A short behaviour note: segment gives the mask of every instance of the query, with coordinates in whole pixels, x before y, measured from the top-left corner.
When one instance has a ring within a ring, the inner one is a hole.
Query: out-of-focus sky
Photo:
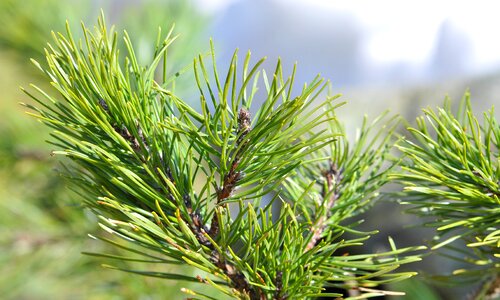
[[[346,1],[314,0],[198,0],[196,5],[215,16],[215,24],[210,33],[226,58],[235,47],[244,52],[250,49],[258,57],[267,56],[273,61],[279,56],[287,66],[299,61],[299,79],[307,81],[319,72],[337,84],[347,86],[370,85],[408,84],[466,77],[500,70],[500,2],[487,0],[465,1],[443,0],[439,1],[357,0]]]

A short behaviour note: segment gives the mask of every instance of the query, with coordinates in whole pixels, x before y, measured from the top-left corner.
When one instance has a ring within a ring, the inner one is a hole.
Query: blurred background
[[[72,194],[54,169],[60,168],[55,159],[50,156],[51,146],[44,142],[49,136],[49,130],[25,114],[18,102],[31,102],[18,86],[28,87],[30,82],[42,87],[49,86],[31,64],[30,57],[43,62],[43,50],[52,30],[62,32],[68,19],[74,34],[78,37],[81,20],[91,27],[95,23],[102,7],[109,25],[115,24],[118,30],[127,29],[134,42],[141,61],[148,62],[159,25],[166,31],[174,22],[180,36],[172,54],[178,70],[187,65],[194,56],[209,49],[208,38],[214,38],[220,69],[224,68],[236,47],[243,54],[250,49],[255,60],[267,55],[266,68],[272,68],[279,56],[288,72],[298,62],[296,83],[308,82],[318,73],[331,80],[334,93],[342,93],[347,104],[337,112],[346,123],[349,132],[353,132],[365,112],[372,117],[387,109],[411,121],[419,114],[422,107],[440,105],[447,94],[456,104],[467,89],[471,90],[474,109],[479,113],[491,107],[500,98],[500,20],[497,16],[499,5],[494,1],[425,1],[411,2],[391,0],[370,1],[288,0],[210,0],[184,1],[137,0],[118,1],[0,0],[0,271],[0,290],[2,299],[146,299],[184,299],[179,290],[184,284],[133,275],[100,267],[100,263],[110,263],[97,258],[81,255],[82,251],[120,254],[119,250],[88,238],[87,234],[100,234],[93,216],[80,209],[78,195]],[[367,246],[373,249],[384,249],[387,235],[394,236],[400,246],[415,245],[431,237],[430,233],[418,228],[403,228],[419,221],[403,214],[397,205],[386,203],[376,206],[372,213],[366,216],[366,229],[378,228],[382,232]],[[469,288],[459,289],[432,285],[424,276],[389,288],[408,291],[404,299],[460,299]],[[430,274],[450,270],[457,266],[441,259],[428,258],[422,264],[410,266]],[[139,269],[150,269],[143,265],[133,265]]]

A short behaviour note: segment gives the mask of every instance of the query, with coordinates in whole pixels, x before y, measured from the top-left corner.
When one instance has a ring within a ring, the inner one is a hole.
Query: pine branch
[[[393,122],[388,123],[388,134],[370,132],[380,119],[369,125],[365,121],[354,148],[350,149],[334,111],[340,104],[333,104],[337,97],[322,97],[328,83],[318,76],[297,92],[293,91],[295,70],[286,78],[279,61],[270,77],[259,69],[264,59],[250,65],[251,55],[246,55],[241,69],[236,51],[223,78],[217,67],[212,44],[210,61],[200,55],[193,61],[193,74],[169,73],[166,53],[175,39],[170,32],[164,40],[158,39],[151,64],[140,66],[128,33],[123,35],[127,53],[123,59],[117,49],[118,34],[107,30],[102,16],[93,32],[83,26],[85,41],[75,42],[68,26],[66,35],[55,34],[53,44],[47,50],[47,64],[34,63],[54,84],[56,97],[34,86],[35,93],[27,92],[41,107],[31,107],[40,120],[55,129],[53,136],[54,154],[68,156],[74,164],[67,174],[82,191],[86,204],[99,218],[102,229],[123,239],[124,243],[147,249],[148,254],[111,242],[149,260],[190,265],[211,276],[196,275],[189,279],[213,287],[229,297],[244,299],[303,299],[322,296],[337,297],[342,295],[324,292],[324,287],[339,286],[348,290],[356,287],[362,298],[385,294],[368,288],[379,284],[408,278],[415,273],[392,273],[399,265],[419,260],[419,256],[406,253],[422,249],[418,247],[397,249],[391,239],[391,251],[355,256],[339,253],[343,247],[359,246],[372,234],[354,230],[356,223],[346,221],[366,210],[378,197],[378,191],[388,180],[385,162],[392,145]],[[174,87],[178,78],[189,79],[189,74],[199,90],[201,113],[176,94]],[[126,270],[132,273],[178,280],[187,280],[184,274]],[[249,113],[258,86],[264,83],[264,101],[251,118]],[[211,299],[202,292],[183,289],[190,295]],[[347,240],[341,236],[347,231],[358,234],[359,238]],[[273,217],[273,207],[281,207]]]
[[[216,205],[220,205],[220,203],[229,198],[236,187],[237,183],[241,180],[243,175],[242,171],[236,170],[241,159],[241,154],[240,152],[248,146],[248,142],[245,138],[251,129],[250,124],[250,113],[244,108],[240,108],[238,116],[238,128],[236,145],[237,149],[233,159],[230,165],[231,166],[228,173],[224,175],[223,186],[217,190],[217,200]],[[218,234],[219,228],[218,219],[213,217],[209,233],[213,238]]]
[[[322,215],[316,217],[316,223],[312,226],[311,231],[313,234],[310,241],[307,245],[305,250],[308,251],[315,247],[321,238],[322,235],[327,227],[327,221],[330,216],[331,212],[334,208],[335,202],[339,197],[339,184],[342,178],[342,170],[339,170],[337,166],[330,160],[330,168],[323,172],[323,176],[326,183],[322,191],[321,195],[322,199],[327,199]]]
[[[417,119],[417,126],[408,128],[414,140],[405,140],[398,146],[405,156],[401,171],[393,175],[404,187],[402,203],[412,205],[408,212],[422,216],[431,216],[433,220],[426,224],[435,228],[437,232],[433,249],[446,248],[458,254],[456,258],[466,264],[472,264],[470,268],[455,271],[453,276],[447,276],[444,280],[461,282],[464,280],[473,282],[498,276],[500,265],[498,252],[500,243],[500,220],[500,166],[499,162],[500,128],[494,116],[493,110],[484,113],[484,124],[480,125],[472,111],[469,92],[464,97],[457,114],[451,111],[449,99],[443,107],[436,110],[428,109],[424,110],[425,116]],[[458,240],[465,242],[471,251],[465,251],[451,245]]]

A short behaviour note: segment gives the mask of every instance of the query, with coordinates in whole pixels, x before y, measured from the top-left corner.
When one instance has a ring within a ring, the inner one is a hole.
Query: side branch
[[[339,185],[342,178],[342,169],[339,170],[337,165],[330,160],[329,168],[323,172],[323,176],[325,180],[325,184],[323,187],[322,196],[324,201],[328,195],[329,196],[328,200],[323,202],[324,204],[324,209],[322,213],[311,228],[313,235],[311,239],[305,249],[305,253],[315,247],[320,240],[322,235],[326,228],[328,219],[330,216],[330,211],[334,206],[336,201],[339,197]]]
[[[211,261],[219,268],[229,277],[233,284],[234,288],[245,294],[249,296],[251,300],[265,300],[266,298],[264,294],[258,288],[254,288],[250,285],[248,281],[242,272],[235,267],[232,263],[228,262],[215,250],[212,251]]]
[[[244,294],[249,295],[251,300],[261,300],[265,299],[262,293],[252,287],[247,280],[244,274],[239,270],[232,263],[225,260],[224,256],[220,253],[218,251],[206,236],[207,229],[199,212],[193,210],[191,200],[188,196],[184,197],[184,201],[191,219],[190,226],[198,241],[201,245],[205,246],[211,250],[210,260],[230,279],[233,287]]]
[[[252,287],[242,272],[232,263],[226,260],[223,254],[218,252],[214,246],[206,236],[207,232],[210,237],[215,237],[219,231],[219,223],[216,213],[212,219],[209,231],[199,211],[194,211],[192,207],[192,201],[187,194],[184,198],[184,203],[188,211],[191,221],[189,224],[199,243],[211,250],[210,260],[216,266],[230,279],[233,287],[244,294],[248,295],[253,300],[265,300],[264,294],[257,288]],[[235,156],[228,173],[224,175],[223,185],[216,191],[217,199],[217,205],[226,199],[231,196],[236,187],[237,182],[242,178],[243,172],[236,170],[240,161],[239,151]],[[238,138],[236,142],[236,146],[242,146],[238,149],[243,149],[249,141],[245,141],[245,137],[250,130],[250,115],[246,109],[241,108],[238,117]]]
[[[250,113],[244,108],[240,108],[238,116],[238,128],[237,132],[238,138],[236,142],[236,146],[239,147],[239,151],[235,155],[228,173],[224,175],[223,185],[217,191],[217,201],[216,205],[219,205],[221,202],[230,197],[232,193],[235,189],[237,184],[241,179],[244,172],[236,170],[240,162],[240,152],[244,151],[249,141],[245,138],[251,129],[250,124]],[[219,233],[219,222],[215,214],[212,220],[209,235],[214,238]]]
[[[280,269],[277,273],[275,280],[276,289],[273,299],[278,300],[284,300],[288,299],[288,295],[284,294],[283,293],[283,283],[282,279],[283,273]]]
[[[141,144],[137,138],[132,135],[128,129],[124,124],[120,124],[112,123],[113,129],[118,133],[126,140],[127,140],[134,151],[138,152],[141,148]],[[145,138],[140,124],[136,120],[136,124],[138,135],[148,154],[150,150]],[[101,97],[98,102],[100,106],[108,116],[112,117],[109,107],[105,101]],[[146,160],[144,156],[140,156],[143,162]]]

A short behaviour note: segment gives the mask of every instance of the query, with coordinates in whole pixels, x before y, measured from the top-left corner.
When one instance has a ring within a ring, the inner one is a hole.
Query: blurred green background
[[[81,254],[82,251],[121,254],[119,249],[89,238],[86,234],[103,235],[97,226],[95,217],[81,209],[78,196],[70,191],[57,171],[60,167],[55,158],[50,156],[51,146],[43,141],[50,138],[48,129],[27,115],[19,102],[30,102],[29,98],[21,92],[19,86],[27,87],[32,83],[48,89],[48,84],[32,65],[29,57],[43,62],[43,49],[49,40],[51,31],[64,31],[65,21],[69,20],[74,36],[80,33],[80,20],[92,27],[103,8],[109,26],[115,23],[118,30],[127,29],[144,64],[150,58],[159,25],[166,32],[175,21],[177,33],[181,34],[170,56],[175,63],[172,68],[179,70],[190,62],[193,56],[208,49],[207,28],[213,18],[205,12],[197,10],[196,4],[189,1],[120,1],[0,0],[0,271],[0,299],[166,299],[181,299],[187,297],[179,291],[187,284],[140,276],[103,268],[99,264],[105,263],[123,266],[124,262],[112,262]],[[342,90],[350,103],[341,110],[341,116],[352,129],[361,118],[361,113],[369,112],[372,117],[387,108],[411,120],[419,113],[421,108],[431,104],[440,104],[446,93],[457,101],[468,86],[472,89],[478,111],[486,109],[492,103],[500,82],[497,71],[479,77],[465,78],[408,86],[360,87],[352,86]],[[416,245],[431,233],[421,230],[400,232],[405,225],[419,221],[402,214],[397,205],[383,204],[367,217],[366,229],[379,229],[383,233],[369,245],[374,250],[386,247],[387,235],[395,236],[399,246]],[[408,292],[404,299],[449,299],[454,296],[439,294],[419,277],[390,287]],[[452,267],[438,259],[426,259],[427,264],[413,265],[409,268],[433,272]],[[136,264],[132,268],[141,269],[170,268],[170,266],[152,266]],[[234,49],[223,49],[227,54]],[[186,267],[187,274],[194,271]]]
[[[94,26],[102,7],[109,26],[116,24],[117,30],[127,29],[133,39],[140,59],[145,64],[152,53],[152,46],[156,39],[158,26],[162,27],[164,34],[175,22],[176,32],[183,32],[171,55],[177,63],[174,68],[186,65],[200,49],[202,26],[208,22],[208,18],[195,11],[190,3],[185,1],[153,1],[131,2],[117,1],[1,0],[0,6],[0,205],[0,299],[166,299],[183,299],[179,289],[187,284],[140,276],[101,267],[101,262],[123,267],[123,262],[105,261],[95,257],[82,255],[81,251],[120,254],[119,249],[89,238],[87,234],[102,235],[94,216],[81,209],[78,196],[70,191],[63,178],[58,175],[57,169],[61,168],[56,158],[50,156],[51,146],[44,142],[49,138],[49,129],[26,114],[19,102],[30,102],[29,98],[20,91],[20,86],[27,88],[33,83],[46,89],[50,88],[44,77],[31,65],[30,58],[43,62],[44,47],[51,38],[51,31],[64,31],[67,19],[77,37],[80,33],[80,21],[84,21],[87,26]],[[153,270],[160,267],[136,264],[133,268]],[[160,266],[164,270],[170,266]],[[193,270],[186,268],[188,274]]]

